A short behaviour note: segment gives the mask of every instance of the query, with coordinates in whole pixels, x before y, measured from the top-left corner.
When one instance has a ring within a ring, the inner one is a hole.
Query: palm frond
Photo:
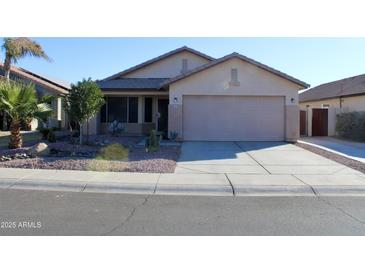
[[[11,58],[12,62],[16,63],[18,59],[27,56],[31,56],[38,57],[51,61],[51,60],[48,56],[44,51],[40,44],[35,41],[25,37],[20,37],[16,38],[5,38],[4,41],[2,48],[4,49],[7,55]]]

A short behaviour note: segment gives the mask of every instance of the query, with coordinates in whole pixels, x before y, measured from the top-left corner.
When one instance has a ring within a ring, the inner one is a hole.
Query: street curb
[[[18,189],[39,190],[47,190],[62,191],[66,191],[81,192],[85,187],[87,183],[88,182],[73,182],[57,180],[39,180],[21,179],[16,182],[9,187],[7,188],[10,189]]]
[[[156,189],[155,194],[160,195],[192,195],[217,196],[233,196],[233,191],[231,187],[227,185],[216,186],[212,185],[169,185],[163,184],[165,185],[157,185]]]
[[[156,186],[156,184],[130,184],[122,183],[124,184],[114,183],[100,183],[88,182],[86,186],[82,192],[97,193],[112,193],[139,194],[148,194],[150,195],[154,193],[154,190]]]
[[[310,187],[305,185],[301,186],[297,186],[284,185],[280,186],[268,185],[256,185],[254,186],[250,185],[244,186],[246,185],[242,185],[234,187],[236,196],[315,196],[315,195]]]
[[[33,190],[56,191],[84,192],[93,193],[114,193],[125,194],[168,195],[207,196],[260,196],[353,196],[365,196],[365,186],[355,185],[338,185],[292,186],[288,185],[282,186],[255,185],[239,186],[234,188],[235,195],[233,195],[232,189],[224,186],[202,185],[193,186],[191,185],[161,185],[156,187],[156,184],[137,184],[108,182],[102,183],[98,183],[83,181],[74,182],[55,180],[49,180],[45,181],[39,180],[5,178],[0,180],[0,189],[16,189]]]
[[[317,195],[322,196],[365,196],[365,186],[353,185],[340,186],[328,185],[325,186],[319,185],[315,186],[312,186],[313,190],[315,191]]]

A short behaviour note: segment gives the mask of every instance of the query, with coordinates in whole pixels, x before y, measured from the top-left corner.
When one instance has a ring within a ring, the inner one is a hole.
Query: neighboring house
[[[48,126],[52,127],[65,128],[67,127],[65,119],[65,113],[62,107],[62,97],[69,92],[70,88],[70,84],[63,82],[59,80],[51,79],[49,77],[45,77],[15,66],[11,67],[10,79],[27,83],[33,83],[37,92],[39,96],[48,95],[53,95],[55,98],[51,105],[54,111],[54,116],[50,118],[49,117]],[[0,117],[0,129],[6,130],[8,125],[5,125],[3,117]],[[35,119],[31,124],[32,130],[36,129],[38,127],[38,123]],[[0,77],[4,75],[3,63],[0,63]],[[0,116],[2,115],[0,112]]]
[[[331,136],[335,135],[336,115],[344,112],[365,111],[365,74],[361,75],[355,76],[323,84],[305,91],[299,95],[301,114],[301,134],[311,136]]]
[[[265,65],[237,53],[233,53],[218,59],[216,59],[188,47],[182,47],[111,76],[98,83],[106,97],[106,103],[99,115],[90,122],[89,128],[92,133],[105,133],[109,124],[115,120],[125,123],[125,134],[136,135],[148,134],[151,129],[156,129],[165,133],[166,137],[173,133],[177,134],[178,139],[183,140],[226,141],[296,141],[299,135],[299,119],[298,90],[310,87],[306,83]]]

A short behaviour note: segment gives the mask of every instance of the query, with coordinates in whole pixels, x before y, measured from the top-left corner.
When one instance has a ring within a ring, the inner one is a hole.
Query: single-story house
[[[113,75],[97,82],[106,97],[106,103],[99,114],[89,124],[90,133],[106,133],[109,123],[116,121],[124,123],[125,133],[135,135],[148,134],[152,128],[164,132],[166,137],[174,135],[180,140],[231,141],[295,141],[299,136],[299,116],[298,91],[309,87],[309,85],[282,72],[237,53],[233,53],[217,59],[195,50],[184,46]]]
[[[299,98],[301,114],[301,134],[311,136],[331,136],[335,135],[336,115],[344,112],[365,111],[365,74],[355,76],[327,83],[318,86],[307,90],[299,94]]]
[[[27,84],[29,83],[33,83],[35,87],[36,91],[39,96],[48,95],[53,95],[55,98],[51,105],[54,111],[54,116],[50,118],[49,117],[48,126],[52,127],[65,128],[67,127],[65,113],[62,107],[62,97],[69,92],[70,88],[70,84],[60,80],[52,79],[49,77],[42,76],[19,67],[11,66],[10,79],[23,82]],[[0,112],[0,129],[7,130],[9,125],[5,122]],[[31,125],[32,131],[38,127],[38,123],[35,119]],[[0,63],[0,77],[4,75],[3,63]]]

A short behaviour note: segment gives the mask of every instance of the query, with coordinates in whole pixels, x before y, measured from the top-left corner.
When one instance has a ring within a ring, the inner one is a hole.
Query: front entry
[[[168,133],[167,135],[168,129],[168,111],[169,99],[158,99],[158,111],[160,115],[158,119],[158,131],[160,131],[163,133],[163,137],[166,138],[168,137]]]
[[[328,109],[312,109],[312,136],[328,136]]]

